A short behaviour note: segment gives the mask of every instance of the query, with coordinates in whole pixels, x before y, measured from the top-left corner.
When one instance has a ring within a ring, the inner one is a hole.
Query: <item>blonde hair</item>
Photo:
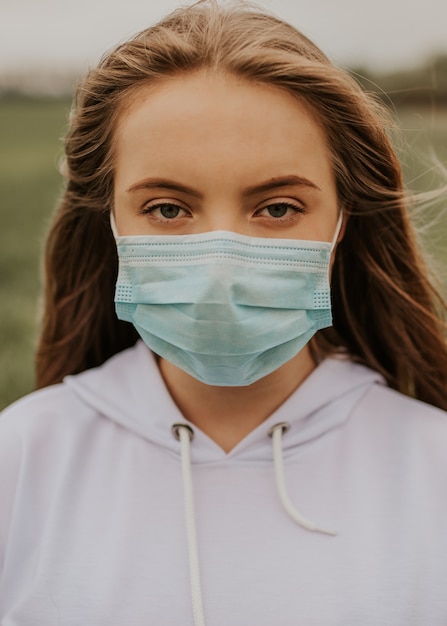
[[[276,86],[302,98],[312,108],[325,131],[330,146],[340,202],[349,218],[343,240],[338,247],[332,278],[334,328],[319,332],[313,345],[320,356],[341,350],[383,374],[391,387],[446,409],[447,353],[444,331],[445,304],[432,286],[417,247],[407,211],[400,166],[386,131],[391,124],[384,108],[362,90],[347,73],[335,67],[315,45],[292,26],[243,2],[224,7],[212,0],[205,0],[178,10],[109,53],[80,85],[66,140],[66,189],[48,239],[46,259],[46,304],[42,333],[37,355],[37,385],[42,386],[60,381],[64,375],[98,365],[110,356],[137,341],[133,327],[115,318],[113,296],[117,267],[116,249],[107,218],[113,201],[114,133],[120,114],[142,86],[203,68],[235,74],[248,80]]]

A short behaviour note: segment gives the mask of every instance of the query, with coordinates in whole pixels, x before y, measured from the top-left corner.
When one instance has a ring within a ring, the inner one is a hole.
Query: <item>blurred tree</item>
[[[365,67],[355,67],[350,70],[352,75],[367,91],[376,93],[383,99],[392,101],[396,106],[418,106],[435,103],[443,106],[447,106],[447,52],[435,56],[422,65],[411,69],[395,71],[387,73],[375,72]]]

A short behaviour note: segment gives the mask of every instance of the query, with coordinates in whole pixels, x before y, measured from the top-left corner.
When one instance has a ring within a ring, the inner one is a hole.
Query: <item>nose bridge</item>
[[[207,231],[215,231],[222,230],[236,232],[243,232],[245,225],[244,212],[239,200],[227,196],[220,199],[211,200],[205,202],[204,211],[204,219],[203,223]]]
[[[232,215],[219,214],[218,216],[212,216],[206,220],[206,229],[209,231],[219,231],[221,230],[235,232],[240,232],[243,227],[239,219]]]

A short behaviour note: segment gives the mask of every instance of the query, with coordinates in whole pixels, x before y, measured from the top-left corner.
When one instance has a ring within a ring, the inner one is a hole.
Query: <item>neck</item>
[[[270,416],[293,392],[314,369],[315,365],[307,345],[301,352],[288,362],[264,378],[248,386],[242,387],[220,387],[207,385],[197,380],[165,359],[160,359],[160,370],[170,393],[183,415],[222,448],[227,453],[246,436]]]

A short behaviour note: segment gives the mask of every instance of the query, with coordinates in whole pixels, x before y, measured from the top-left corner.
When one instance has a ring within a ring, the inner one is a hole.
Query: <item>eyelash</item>
[[[272,207],[285,207],[287,212],[288,209],[292,209],[294,213],[290,216],[281,217],[277,217],[269,216],[276,222],[281,222],[290,220],[295,218],[296,214],[305,214],[306,212],[305,207],[286,201],[276,201],[266,205],[258,209],[255,213],[255,215],[263,211]]]
[[[162,210],[161,209],[165,207],[170,207],[170,208],[174,207],[180,211],[188,211],[184,207],[174,202],[160,202],[153,205],[143,207],[141,213],[144,215],[150,215],[158,209]],[[162,221],[174,221],[177,216],[171,218],[167,218],[162,216],[163,217],[157,217],[153,218]]]
[[[305,208],[288,201],[278,201],[262,206],[254,212],[254,215],[261,218],[266,217],[259,214],[263,211],[275,207],[285,207],[286,213],[290,208],[294,213],[290,216],[283,216],[275,217],[271,215],[267,219],[271,219],[275,222],[280,223],[294,219],[297,214],[305,214],[306,212]],[[157,210],[161,210],[166,207],[178,209],[178,211],[182,211],[187,212],[187,209],[174,202],[161,202],[156,204],[143,207],[141,213],[144,215],[151,215]],[[178,214],[170,218],[165,216],[152,218],[163,222],[175,221],[178,216]]]

